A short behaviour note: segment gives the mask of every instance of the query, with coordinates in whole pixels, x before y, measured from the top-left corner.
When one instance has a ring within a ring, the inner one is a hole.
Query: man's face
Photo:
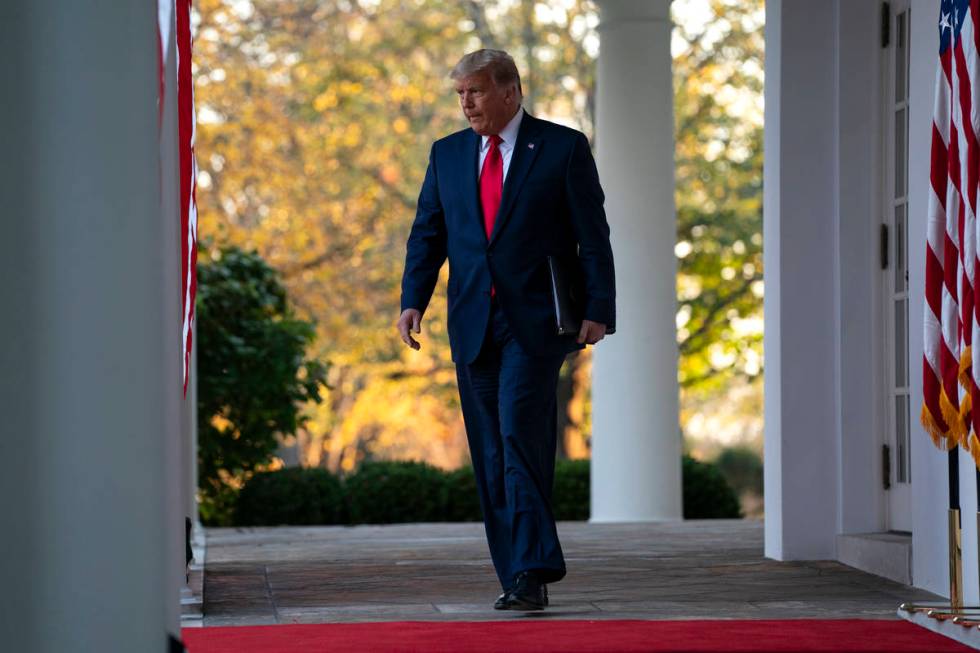
[[[454,85],[462,110],[473,130],[480,135],[498,134],[506,125],[516,112],[518,105],[516,86],[498,87],[488,73],[481,72],[455,80]]]

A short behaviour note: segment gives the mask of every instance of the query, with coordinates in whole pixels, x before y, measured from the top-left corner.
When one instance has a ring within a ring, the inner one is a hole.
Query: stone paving
[[[905,600],[940,600],[936,595],[862,572],[833,561],[779,562],[763,558],[763,522],[744,520],[705,520],[667,523],[605,524],[560,521],[558,528],[569,571],[564,580],[549,586],[551,605],[544,613],[515,613],[491,609],[500,589],[490,564],[482,523],[458,523],[230,529],[208,529],[204,589],[204,626],[411,620],[487,620],[537,618],[582,619],[815,618],[895,618],[896,607]]]

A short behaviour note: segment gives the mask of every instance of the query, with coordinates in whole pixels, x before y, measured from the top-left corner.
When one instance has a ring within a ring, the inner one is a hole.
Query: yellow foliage
[[[332,90],[326,90],[315,98],[313,103],[314,109],[321,112],[336,107],[338,103],[338,98],[336,93]]]
[[[234,427],[234,424],[223,416],[219,414],[215,414],[211,420],[211,424],[218,432],[225,432]]]

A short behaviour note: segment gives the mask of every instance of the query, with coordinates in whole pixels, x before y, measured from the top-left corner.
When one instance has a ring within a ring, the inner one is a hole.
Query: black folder
[[[556,326],[558,335],[578,335],[581,328],[584,306],[581,282],[574,270],[570,269],[568,265],[554,256],[548,256],[548,263],[550,274]]]

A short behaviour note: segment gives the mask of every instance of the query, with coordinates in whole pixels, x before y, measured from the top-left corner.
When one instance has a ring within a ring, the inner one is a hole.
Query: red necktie
[[[490,135],[489,140],[489,148],[484,161],[480,177],[480,199],[483,213],[485,232],[489,240],[498,210],[501,201],[503,177],[503,163],[501,154],[498,146],[502,140],[499,135]]]
[[[502,140],[498,134],[489,136],[489,149],[484,160],[480,178],[480,199],[483,215],[485,232],[489,241],[501,200],[503,179],[503,165],[502,156],[499,149],[499,145]],[[495,295],[495,288],[491,285],[491,296]]]

